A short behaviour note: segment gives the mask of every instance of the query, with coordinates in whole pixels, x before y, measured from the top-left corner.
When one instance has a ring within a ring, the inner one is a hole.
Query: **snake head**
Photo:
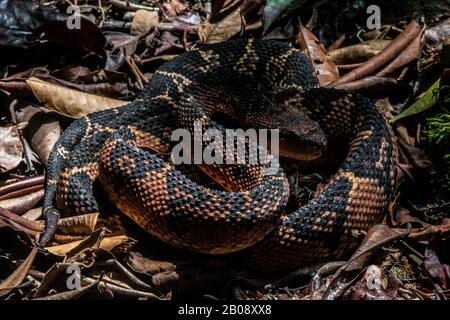
[[[272,115],[272,128],[279,130],[279,156],[302,160],[312,160],[318,158],[326,148],[327,144],[327,138],[325,132],[323,131],[318,123],[310,119],[302,112],[297,108],[288,106],[286,109],[278,113]]]

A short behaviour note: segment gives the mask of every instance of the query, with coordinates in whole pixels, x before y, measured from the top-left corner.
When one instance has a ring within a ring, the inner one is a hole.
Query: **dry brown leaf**
[[[61,133],[61,128],[57,119],[50,114],[42,111],[38,108],[32,106],[28,106],[21,111],[17,113],[17,120],[20,122],[28,122],[27,126],[23,130],[24,135],[30,144],[32,149],[39,157],[44,165],[47,166],[48,159],[53,146],[59,138]]]
[[[209,21],[216,21],[218,18],[223,16],[238,6],[242,4],[242,0],[219,0],[215,1],[212,1],[211,6],[211,14],[209,18]]]
[[[162,6],[166,15],[169,19],[171,19],[175,17],[180,13],[186,10],[186,5],[177,0],[168,0],[163,3]]]
[[[244,20],[242,16],[240,7],[238,7],[229,14],[223,19],[216,23],[211,23],[207,21],[200,25],[199,32],[199,37],[202,43],[216,43],[225,41],[229,39],[243,30]]]
[[[24,213],[31,209],[34,205],[43,198],[44,194],[44,188],[39,191],[35,192],[19,197],[0,201],[0,207],[11,211],[19,215]]]
[[[50,109],[66,116],[74,118],[79,118],[90,113],[118,107],[127,104],[128,102],[95,95],[82,92],[46,82],[34,77],[33,77],[26,80],[33,92],[40,102]]]
[[[28,256],[23,262],[10,276],[0,283],[0,297],[4,296],[8,294],[15,288],[20,285],[25,278],[29,270],[32,265],[36,255],[38,251],[37,247],[34,247]]]
[[[302,47],[306,48],[309,58],[312,63],[318,79],[320,85],[323,86],[334,81],[338,79],[339,76],[337,67],[327,56],[326,51],[324,47],[310,30],[309,30],[300,23],[300,30],[299,34],[297,38],[301,46]]]
[[[39,207],[28,210],[24,215],[23,213],[22,218],[33,221],[35,221],[39,219],[41,217],[43,208],[42,207]]]
[[[170,272],[176,270],[176,265],[169,261],[163,261],[155,260],[144,257],[138,252],[129,252],[127,264],[136,272],[148,274],[153,275],[157,274],[161,272]]]
[[[131,35],[140,35],[145,34],[155,29],[159,22],[159,16],[157,11],[137,10],[133,18],[131,25]]]
[[[7,127],[0,127],[0,173],[6,172],[18,166],[22,160],[23,146],[20,139],[20,133],[17,126],[11,126]]]
[[[97,287],[99,286],[100,280],[97,281],[92,283],[84,287],[79,288],[58,293],[46,296],[33,299],[34,300],[44,300],[51,301],[55,300],[59,301],[64,300],[74,300],[78,299],[90,291],[91,291]]]
[[[88,235],[93,232],[97,223],[98,219],[99,213],[90,213],[86,214],[64,218],[59,220],[58,225],[58,231],[64,234],[75,235]]]
[[[370,228],[366,236],[358,248],[353,254],[344,270],[347,271],[359,270],[362,269],[370,254],[383,245],[386,245],[391,242],[397,239],[408,235],[410,231],[409,229],[395,229],[383,224],[379,224]]]
[[[127,243],[134,242],[134,240],[126,236],[122,235],[120,236],[105,237],[101,241],[99,247],[104,250],[109,251],[122,244]],[[46,247],[46,250],[55,255],[62,256],[66,256],[67,253],[79,245],[83,241],[81,240],[69,243],[50,247]]]

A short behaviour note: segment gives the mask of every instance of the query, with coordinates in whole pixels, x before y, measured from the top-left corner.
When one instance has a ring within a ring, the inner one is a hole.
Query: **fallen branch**
[[[384,76],[393,72],[397,70],[411,62],[419,58],[422,50],[422,40],[423,30],[416,37],[397,57],[384,68],[375,75],[380,76]]]
[[[385,48],[378,54],[367,61],[359,67],[346,74],[340,78],[329,85],[330,86],[335,86],[343,83],[357,80],[362,78],[373,73],[382,66],[389,62],[397,56],[401,51],[405,49],[410,42],[417,37],[421,30],[419,25],[416,20],[412,20],[406,27],[402,33],[396,38]]]

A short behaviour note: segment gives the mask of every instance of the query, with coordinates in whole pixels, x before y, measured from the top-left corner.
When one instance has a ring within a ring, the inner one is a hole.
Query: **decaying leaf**
[[[380,224],[372,227],[368,232],[362,243],[360,245],[349,260],[348,264],[345,268],[346,271],[350,271],[359,269],[363,269],[364,264],[372,253],[377,249],[399,238],[404,237],[408,235],[411,229],[393,229],[386,225]]]
[[[129,102],[109,98],[86,93],[49,83],[34,77],[33,77],[26,80],[33,92],[40,102],[50,109],[69,117],[75,118],[79,118],[87,114],[94,112],[118,107],[128,103]]]
[[[313,66],[320,85],[324,86],[327,84],[337,80],[339,76],[337,67],[327,56],[326,51],[324,47],[315,36],[315,35],[300,23],[300,32],[297,38],[301,45],[301,47],[306,47],[308,55]]]
[[[32,149],[39,157],[44,165],[46,165],[53,146],[59,138],[61,133],[61,128],[57,119],[53,116],[40,110],[40,109],[32,106],[28,106],[16,115],[19,122],[26,122],[27,124],[23,131],[25,136],[29,142]]]
[[[207,21],[200,25],[199,31],[199,35],[200,39],[203,43],[214,43],[226,41],[243,30],[244,20],[242,16],[240,7],[238,7],[230,13],[224,18],[220,21],[216,23],[211,23]]]
[[[127,264],[136,272],[144,273],[152,275],[162,272],[168,272],[176,270],[176,265],[169,261],[162,261],[154,260],[147,258],[143,257],[140,253],[136,252],[129,252]]]
[[[28,271],[32,265],[38,251],[37,247],[34,247],[28,256],[23,262],[10,276],[0,283],[0,298],[8,294],[15,288],[22,283],[26,276]]]
[[[21,216],[24,218],[28,220],[34,221],[39,219],[41,217],[42,213],[42,207],[38,207],[29,210]]]
[[[58,225],[58,231],[65,234],[78,235],[87,235],[94,231],[96,225],[98,220],[99,213],[90,213],[86,214],[68,217],[63,219],[60,219]]]
[[[384,275],[378,265],[370,265],[366,270],[364,276],[351,290],[351,300],[398,300],[399,298],[397,294],[402,282],[391,274]]]
[[[104,250],[109,251],[122,244],[127,243],[132,243],[134,240],[126,236],[113,236],[111,237],[106,237],[101,240],[99,247]],[[55,255],[62,256],[66,256],[68,252],[69,252],[79,245],[83,240],[79,240],[70,243],[58,245],[46,248],[49,252]]]
[[[17,167],[22,160],[23,146],[20,139],[20,134],[17,126],[9,126],[7,127],[0,127],[0,141],[2,142],[0,145],[0,173],[6,172]]]
[[[158,12],[154,11],[141,10],[137,10],[132,21],[131,28],[131,35],[140,35],[145,34],[155,29],[158,24],[159,20],[159,16]]]
[[[185,4],[184,4],[178,0],[169,0],[163,2],[162,7],[163,8],[166,15],[169,19],[173,19],[175,17],[179,14],[187,9]]]
[[[11,211],[17,214],[22,214],[28,211],[42,199],[44,195],[44,190],[42,189],[39,191],[35,192],[16,198],[8,199],[0,201],[0,207]]]
[[[57,301],[66,300],[74,300],[78,299],[98,286],[100,282],[100,280],[83,287],[54,294],[33,299],[34,300],[59,300]]]
[[[241,4],[242,0],[216,0],[211,2],[211,15],[209,18],[210,21],[218,21],[218,18],[224,16]]]
[[[83,50],[87,53],[94,53],[101,57],[105,57],[105,52],[104,47],[106,43],[106,40],[101,30],[94,23],[87,19],[81,17],[80,22],[80,28],[68,28],[66,22],[67,21],[47,21],[43,24],[34,30],[34,34],[40,36],[53,44],[73,50]]]
[[[425,251],[424,258],[424,265],[426,269],[433,278],[435,280],[445,289],[449,288],[448,287],[448,281],[450,281],[450,265],[444,264],[441,263],[435,251],[431,248],[427,247]]]
[[[125,33],[109,31],[104,33],[107,40],[109,44],[113,46],[112,51],[114,51],[120,48],[124,48],[126,56],[130,56],[134,54],[136,50],[139,38],[138,36],[133,36]],[[86,75],[90,75],[90,72],[87,74]],[[156,23],[157,25],[157,20]]]

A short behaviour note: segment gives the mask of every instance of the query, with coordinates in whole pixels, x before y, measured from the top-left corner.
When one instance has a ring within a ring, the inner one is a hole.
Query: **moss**
[[[447,182],[447,186],[450,191],[450,114],[447,108],[443,108],[443,112],[436,115],[432,117],[427,119],[428,130],[424,131],[430,142],[435,148],[440,150],[439,154],[442,158],[442,162],[443,164]]]

